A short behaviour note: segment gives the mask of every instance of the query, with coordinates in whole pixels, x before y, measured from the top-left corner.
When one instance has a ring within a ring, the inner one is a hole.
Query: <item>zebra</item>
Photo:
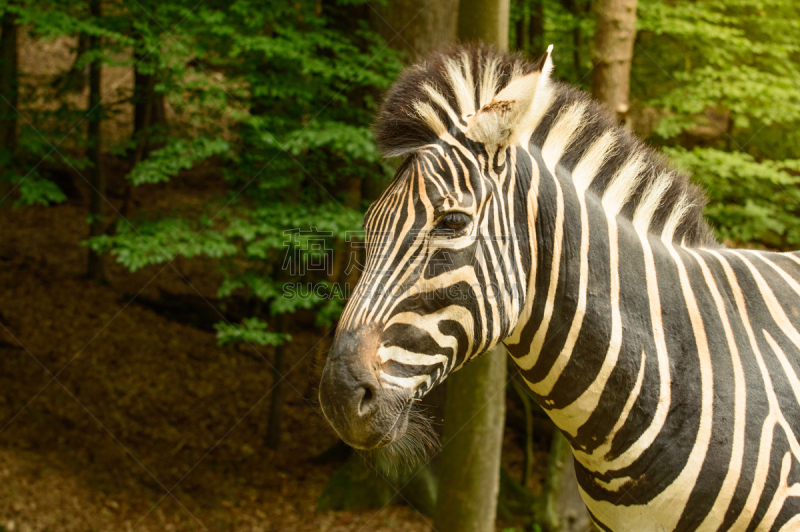
[[[375,140],[386,157],[405,157],[389,187],[365,214],[366,262],[364,272],[344,310],[321,377],[319,396],[324,415],[345,442],[358,449],[377,449],[404,441],[415,402],[462,365],[503,342],[534,396],[571,444],[580,493],[594,521],[603,530],[661,531],[678,530],[800,530],[800,258],[797,254],[728,249],[717,241],[702,214],[705,197],[686,175],[636,138],[585,93],[553,79],[552,46],[539,62],[474,44],[438,53],[405,70],[383,100],[375,125]]]

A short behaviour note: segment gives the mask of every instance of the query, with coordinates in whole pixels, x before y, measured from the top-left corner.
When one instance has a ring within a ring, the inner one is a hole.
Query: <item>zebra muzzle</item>
[[[362,327],[352,332],[343,331],[337,334],[322,375],[319,395],[322,411],[337,433],[348,445],[360,449],[372,449],[388,445],[404,434],[408,423],[408,399],[406,390],[384,386],[379,377],[379,365],[376,361],[379,333],[372,327],[367,330]]]

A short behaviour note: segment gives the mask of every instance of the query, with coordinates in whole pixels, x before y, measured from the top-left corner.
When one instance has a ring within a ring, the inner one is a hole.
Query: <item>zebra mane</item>
[[[577,111],[578,135],[574,130],[564,132],[568,139],[559,163],[571,173],[584,157],[591,158],[593,149],[604,137],[612,141],[613,147],[597,160],[598,168],[589,189],[605,202],[618,202],[617,211],[639,227],[672,241],[691,246],[718,246],[717,242],[702,215],[706,197],[691,181],[688,175],[671,166],[665,158],[618,124],[608,111],[582,91],[557,80],[541,84],[533,104],[534,112],[525,116],[533,122],[530,144],[541,148],[550,135],[562,134],[552,128],[568,113]],[[547,78],[551,64],[546,56],[535,63],[518,54],[500,52],[486,45],[469,45],[438,52],[404,71],[385,97],[374,126],[375,138],[380,150],[388,157],[409,155],[447,132],[457,133],[456,122],[463,128],[466,118],[490,102],[497,93],[521,76],[537,72]]]

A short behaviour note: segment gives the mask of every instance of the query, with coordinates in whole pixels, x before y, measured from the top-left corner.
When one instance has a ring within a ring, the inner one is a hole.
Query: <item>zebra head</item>
[[[321,380],[320,395],[322,411],[345,442],[362,450],[382,447],[403,438],[414,403],[450,373],[512,334],[522,309],[530,266],[530,243],[527,224],[528,188],[516,180],[518,165],[531,165],[528,153],[515,147],[516,125],[530,110],[548,62],[536,67],[511,56],[502,56],[485,47],[432,57],[441,79],[421,79],[419,66],[406,72],[385,99],[376,127],[378,142],[388,155],[407,157],[390,185],[365,216],[366,268],[343,313]]]

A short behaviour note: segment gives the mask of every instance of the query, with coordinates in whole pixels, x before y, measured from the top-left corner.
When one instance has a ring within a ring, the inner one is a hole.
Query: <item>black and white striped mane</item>
[[[440,133],[435,126],[443,124],[455,138],[463,138],[453,121],[452,116],[466,118],[458,99],[464,102],[465,91],[472,91],[477,110],[512,81],[524,75],[544,70],[545,60],[531,62],[519,54],[503,53],[484,45],[456,46],[448,51],[433,54],[424,61],[406,69],[384,99],[374,128],[377,145],[387,157],[411,155],[418,149],[435,141]],[[579,103],[587,105],[581,134],[574,137],[563,154],[559,164],[571,172],[593,143],[608,131],[612,131],[617,139],[616,149],[602,164],[590,188],[600,199],[605,194],[613,177],[624,164],[634,158],[641,159],[638,173],[630,175],[634,192],[621,211],[621,215],[632,220],[639,204],[647,200],[646,191],[663,188],[658,195],[648,195],[660,200],[649,225],[650,232],[661,234],[668,220],[679,221],[673,232],[673,241],[688,246],[719,246],[702,215],[702,209],[706,202],[704,194],[692,183],[687,175],[671,166],[662,155],[642,143],[639,139],[617,124],[613,116],[584,92],[562,82],[552,81],[544,89],[553,93],[546,98],[537,97],[534,102],[547,101],[549,106],[543,114],[530,139],[530,145],[541,147],[560,113]],[[425,109],[434,111],[438,118],[425,113]]]

